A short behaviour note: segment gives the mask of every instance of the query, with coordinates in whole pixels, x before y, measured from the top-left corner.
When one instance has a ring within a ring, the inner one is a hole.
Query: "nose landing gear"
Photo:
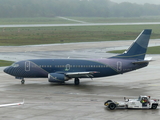
[[[22,78],[21,83],[21,84],[25,84],[25,82],[24,78]]]

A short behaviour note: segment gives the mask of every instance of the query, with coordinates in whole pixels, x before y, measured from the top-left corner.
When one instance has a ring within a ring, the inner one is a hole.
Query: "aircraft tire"
[[[21,84],[24,84],[25,82],[25,80],[23,78],[21,81]]]
[[[77,85],[81,84],[80,83],[79,78],[75,78],[74,84]]]

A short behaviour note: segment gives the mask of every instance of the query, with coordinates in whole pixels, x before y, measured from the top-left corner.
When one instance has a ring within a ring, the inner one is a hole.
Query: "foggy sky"
[[[124,2],[128,2],[140,4],[148,3],[153,4],[160,4],[160,0],[109,0],[111,1],[119,3]]]

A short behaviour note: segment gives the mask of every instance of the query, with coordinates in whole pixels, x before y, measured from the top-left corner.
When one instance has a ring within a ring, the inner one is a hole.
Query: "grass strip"
[[[153,32],[151,38],[154,39],[160,38],[160,25],[126,25],[124,26],[118,25],[114,26],[83,26],[63,27],[39,27],[19,28],[0,28],[0,46],[12,46],[27,45],[46,44],[63,43],[82,42],[104,41],[123,40],[131,40],[135,39],[143,29],[150,28],[148,29],[153,29]]]
[[[0,67],[5,66],[9,66],[15,62],[11,61],[0,60]]]

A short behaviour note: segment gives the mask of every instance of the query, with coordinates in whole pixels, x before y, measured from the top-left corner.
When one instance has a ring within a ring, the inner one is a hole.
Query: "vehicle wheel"
[[[112,100],[107,100],[104,104],[106,107],[110,101],[111,103],[112,101]]]
[[[152,109],[156,109],[157,107],[156,103],[155,105],[154,103],[151,108]]]
[[[114,103],[110,103],[108,107],[110,110],[114,110],[116,108],[116,104]]]

